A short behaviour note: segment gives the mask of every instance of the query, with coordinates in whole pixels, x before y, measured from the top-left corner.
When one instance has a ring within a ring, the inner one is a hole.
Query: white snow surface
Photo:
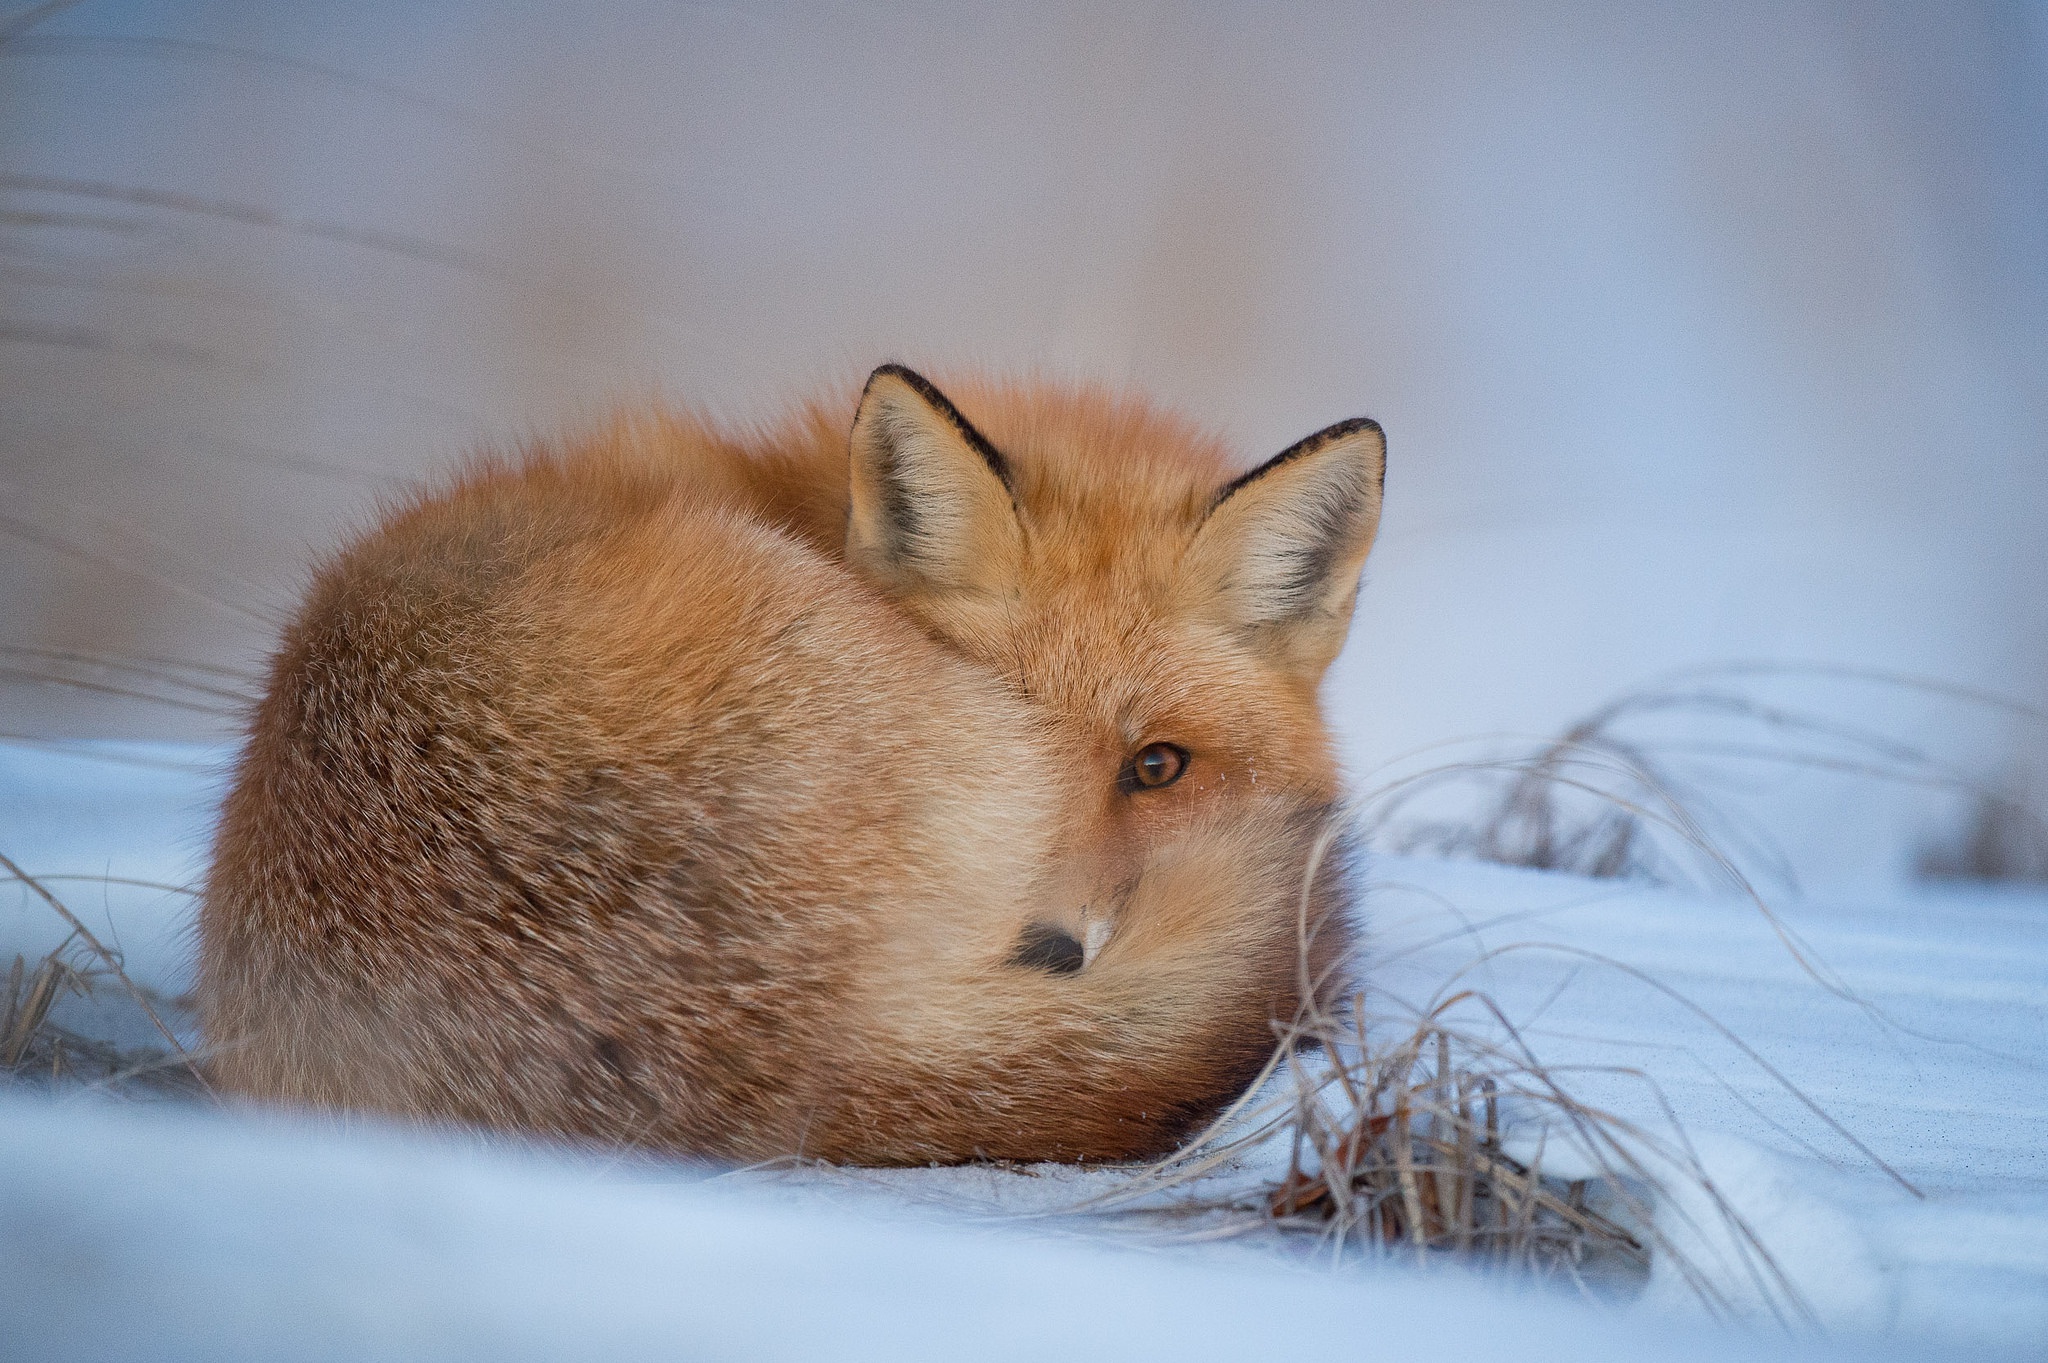
[[[1465,863],[1378,857],[1366,866],[1368,1009],[1397,1019],[1465,987],[1480,988],[1573,1092],[1659,1134],[1679,1130],[1715,1187],[1770,1252],[1821,1329],[1782,1334],[1783,1293],[1768,1291],[1695,1181],[1672,1176],[1657,1199],[1658,1225],[1751,1321],[1746,1329],[1713,1328],[1665,1255],[1635,1302],[1600,1306],[1382,1263],[1313,1263],[1256,1237],[1219,1248],[1162,1247],[1095,1218],[1048,1217],[1110,1187],[1120,1174],[1057,1167],[735,1175],[347,1123],[0,1091],[0,1355],[111,1358],[1127,1357],[1238,1358],[1335,1349],[1377,1357],[1457,1350],[1522,1358],[1852,1356],[2048,1357],[2048,893],[2008,891],[1884,891],[1756,902]],[[189,979],[191,896],[118,882],[196,883],[226,758],[219,749],[106,744],[63,750],[0,746],[0,849],[47,882],[151,984],[176,991]],[[0,960],[47,951],[65,932],[43,904],[12,885],[0,891]],[[1222,1172],[1248,1188],[1272,1172],[1275,1151]]]

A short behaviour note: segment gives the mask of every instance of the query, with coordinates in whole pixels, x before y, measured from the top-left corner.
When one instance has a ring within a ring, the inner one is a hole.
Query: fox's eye
[[[1127,793],[1139,790],[1160,788],[1170,785],[1184,775],[1188,762],[1188,753],[1183,749],[1170,743],[1154,743],[1142,749],[1128,760],[1119,777],[1119,785]]]

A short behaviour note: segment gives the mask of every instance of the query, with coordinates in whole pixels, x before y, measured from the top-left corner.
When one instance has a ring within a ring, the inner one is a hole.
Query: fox
[[[1347,990],[1354,913],[1335,757],[1318,690],[1348,631],[1384,497],[1385,437],[1368,417],[1331,425],[1246,471],[1223,440],[1133,394],[1083,384],[962,377],[946,392],[910,367],[884,364],[856,394],[813,398],[773,425],[735,429],[683,411],[631,412],[584,436],[480,456],[441,483],[413,492],[320,564],[276,648],[222,809],[199,915],[198,1003],[212,1083],[246,1100],[749,1162],[793,1156],[864,1165],[1156,1159],[1178,1147],[1247,1090],[1293,1019]]]

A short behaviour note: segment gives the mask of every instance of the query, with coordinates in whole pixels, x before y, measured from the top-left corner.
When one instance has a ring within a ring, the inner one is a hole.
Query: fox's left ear
[[[847,553],[858,570],[903,601],[930,606],[969,606],[1013,590],[1022,548],[1022,531],[1013,496],[1010,471],[1001,454],[932,383],[908,368],[892,364],[876,369],[863,391],[852,433]]]
[[[1230,630],[1250,636],[1284,667],[1312,686],[1343,646],[1355,600],[1361,571],[1379,525],[1385,469],[1385,438],[1378,422],[1361,417],[1323,429],[1221,488],[1187,555],[1189,587],[1206,598],[1206,609]]]

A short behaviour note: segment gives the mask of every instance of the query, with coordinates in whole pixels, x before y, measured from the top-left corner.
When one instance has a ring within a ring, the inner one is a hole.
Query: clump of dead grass
[[[127,1097],[198,1097],[205,1091],[188,1056],[167,1046],[118,1044],[65,1027],[52,1015],[58,1004],[69,996],[95,1004],[127,989],[117,970],[102,963],[73,936],[32,965],[17,953],[0,992],[0,1076],[13,1083],[70,1084]],[[175,1002],[150,993],[151,1005],[161,1015],[178,1013]]]
[[[1702,1192],[1719,1223],[1717,1241],[1733,1244],[1771,1311],[1790,1329],[1811,1324],[1811,1313],[1761,1240],[1716,1188],[1646,1073],[1602,1068],[1640,1081],[1670,1121],[1658,1132],[1584,1101],[1571,1091],[1571,1075],[1540,1062],[1487,995],[1464,989],[1419,1015],[1371,1017],[1360,994],[1336,1010],[1313,1010],[1287,1029],[1261,1082],[1182,1151],[1076,1210],[1119,1217],[1156,1233],[1201,1240],[1271,1234],[1282,1247],[1329,1264],[1377,1260],[1560,1286],[1601,1301],[1626,1300],[1647,1285],[1654,1258],[1676,1273],[1712,1315],[1737,1316],[1716,1275],[1693,1263],[1658,1220],[1658,1203],[1678,1180]],[[1275,1172],[1247,1187],[1229,1171],[1263,1163]],[[1288,1151],[1283,1167],[1257,1157],[1278,1143]]]
[[[66,921],[71,931],[57,946],[33,963],[17,953],[0,988],[0,1078],[7,1082],[84,1088],[119,1097],[159,1099],[211,1096],[195,1056],[181,1041],[173,1023],[187,1021],[184,1004],[138,984],[128,974],[119,951],[106,945],[40,880],[0,853],[0,867]],[[66,1027],[59,1019],[60,1006],[69,997],[105,1012],[110,1005],[124,1004],[137,1010],[163,1042],[122,1045]]]
[[[1448,1254],[1482,1269],[1517,1269],[1538,1279],[1567,1278],[1579,1284],[1633,1282],[1649,1272],[1651,1206],[1620,1170],[1604,1170],[1605,1178],[1545,1173],[1546,1129],[1532,1152],[1509,1153],[1502,1106],[1539,1104],[1563,1119],[1573,1133],[1601,1145],[1614,1119],[1575,1102],[1541,1067],[1486,1053],[1472,1039],[1432,1017],[1390,1044],[1369,1047],[1362,1037],[1319,1036],[1323,1064],[1292,1064],[1291,1156],[1286,1174],[1266,1194],[1265,1212],[1278,1227],[1337,1243],[1346,1241],[1427,1262]]]

